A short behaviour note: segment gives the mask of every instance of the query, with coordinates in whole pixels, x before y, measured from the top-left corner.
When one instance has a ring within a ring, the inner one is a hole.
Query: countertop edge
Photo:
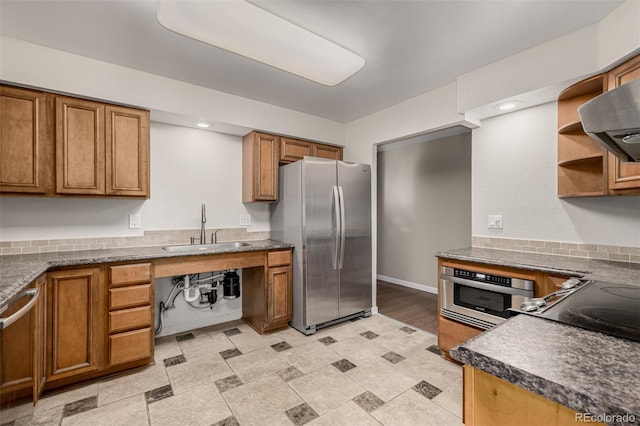
[[[42,274],[57,268],[91,265],[110,263],[180,257],[206,256],[213,255],[294,248],[294,244],[270,240],[246,241],[253,245],[238,247],[230,247],[207,250],[174,252],[164,251],[161,246],[136,247],[119,249],[108,249],[52,253],[47,256],[65,256],[69,258],[36,260],[37,255],[8,255],[0,256],[0,261],[14,261],[18,263],[23,263],[28,270],[15,278],[4,278],[11,282],[2,284],[0,291],[5,290],[0,295],[0,309],[16,299],[22,291]],[[141,252],[148,249],[148,253]],[[33,261],[28,257],[34,257]],[[141,251],[139,254],[134,251]]]

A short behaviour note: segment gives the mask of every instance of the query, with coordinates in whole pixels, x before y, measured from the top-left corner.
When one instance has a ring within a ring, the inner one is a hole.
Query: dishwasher
[[[0,409],[17,400],[31,396],[35,405],[44,384],[45,378],[45,340],[46,336],[45,323],[45,302],[43,292],[45,286],[45,279],[36,280],[35,287],[26,289],[9,304],[0,310]]]

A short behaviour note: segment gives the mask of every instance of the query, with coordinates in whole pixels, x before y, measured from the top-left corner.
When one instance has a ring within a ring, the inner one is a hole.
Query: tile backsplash
[[[0,241],[0,255],[41,253],[120,248],[173,245],[178,244],[189,244],[191,237],[195,237],[197,243],[199,243],[200,229],[187,229],[183,230],[167,230],[145,231],[143,236],[107,237],[39,240]],[[217,234],[217,242],[262,240],[270,238],[270,232],[249,232],[244,228],[221,228]],[[207,242],[211,241],[211,233],[217,229],[206,229]]]
[[[472,236],[472,246],[477,247],[515,251],[528,252],[584,258],[616,261],[636,263],[640,263],[640,247],[617,246],[609,245],[572,243],[537,240],[529,240],[480,236]]]

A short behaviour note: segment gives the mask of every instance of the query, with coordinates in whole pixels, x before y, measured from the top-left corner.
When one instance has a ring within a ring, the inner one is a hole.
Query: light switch
[[[140,229],[141,225],[141,215],[139,214],[132,214],[134,215],[129,215],[129,229]]]
[[[491,229],[503,229],[503,215],[488,215],[488,228]]]
[[[251,218],[250,214],[240,214],[240,218],[239,223],[240,221],[240,226],[250,226],[251,224]]]

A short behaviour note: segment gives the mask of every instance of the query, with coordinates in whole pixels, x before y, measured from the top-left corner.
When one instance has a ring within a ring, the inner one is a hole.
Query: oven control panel
[[[464,278],[465,279],[492,284],[508,287],[512,287],[512,278],[490,274],[460,269],[454,268],[454,277]]]

